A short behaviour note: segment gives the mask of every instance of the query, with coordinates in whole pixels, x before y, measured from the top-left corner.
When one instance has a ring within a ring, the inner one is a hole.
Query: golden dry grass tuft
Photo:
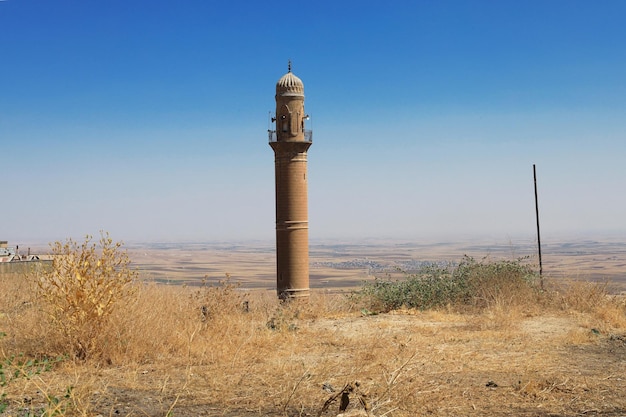
[[[602,284],[555,286],[540,294],[507,288],[482,288],[479,306],[444,305],[430,309],[403,308],[380,314],[360,310],[347,295],[315,291],[308,303],[279,303],[273,291],[243,291],[227,278],[218,285],[185,286],[130,282],[132,296],[111,304],[107,320],[99,323],[92,354],[80,359],[32,290],[34,277],[0,276],[0,352],[4,382],[0,388],[5,415],[108,416],[335,416],[341,412],[365,415],[399,417],[429,414],[447,416],[470,415],[623,415],[626,411],[626,310],[623,298],[608,295]]]

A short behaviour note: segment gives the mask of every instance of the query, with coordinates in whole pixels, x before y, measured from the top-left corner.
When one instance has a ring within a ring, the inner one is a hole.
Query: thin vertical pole
[[[540,284],[542,291],[544,286],[543,284],[543,280],[542,271],[543,273],[542,262],[541,244],[540,233],[539,212],[538,203],[537,180],[535,163],[533,165],[534,188],[535,200],[536,218],[537,232],[538,250],[539,262],[539,266]]]

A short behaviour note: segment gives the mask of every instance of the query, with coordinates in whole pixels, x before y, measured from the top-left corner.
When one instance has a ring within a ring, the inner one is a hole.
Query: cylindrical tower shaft
[[[276,218],[277,294],[282,299],[309,297],[308,212],[307,177],[307,152],[312,143],[312,133],[304,130],[304,121],[307,117],[304,112],[304,91],[302,81],[291,73],[291,68],[276,84],[276,131],[270,131],[270,144],[275,154]]]

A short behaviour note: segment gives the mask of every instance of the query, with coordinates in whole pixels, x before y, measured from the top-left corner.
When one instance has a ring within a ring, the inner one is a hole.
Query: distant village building
[[[0,262],[11,262],[15,256],[16,254],[16,250],[12,247],[8,247],[8,241],[0,241]]]
[[[0,241],[0,263],[16,262],[21,261],[35,261],[40,259],[38,255],[31,255],[29,248],[27,255],[20,255],[18,250],[18,246],[8,246],[8,241]]]
[[[305,129],[305,120],[309,119],[304,110],[304,87],[302,81],[291,72],[291,63],[289,63],[288,72],[277,81],[276,88],[276,114],[272,120],[275,124],[275,130],[269,130],[269,143],[275,154],[276,222],[277,291],[279,299],[309,298],[309,258],[308,233],[307,152],[312,143],[312,131]]]

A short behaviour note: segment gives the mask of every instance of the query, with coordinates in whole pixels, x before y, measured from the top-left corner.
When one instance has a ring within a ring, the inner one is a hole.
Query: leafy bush
[[[525,297],[535,292],[535,274],[529,266],[523,264],[522,260],[490,262],[483,260],[479,262],[467,256],[455,267],[450,264],[442,266],[434,264],[424,266],[416,273],[406,275],[404,279],[394,280],[376,278],[374,282],[366,283],[356,295],[367,303],[369,308],[375,311],[388,311],[403,307],[424,310],[449,305],[466,305],[483,308],[505,303],[514,303],[516,297]]]
[[[136,280],[138,273],[130,267],[130,261],[126,252],[121,250],[122,243],[112,241],[108,234],[102,233],[98,243],[92,243],[91,236],[87,236],[84,242],[80,245],[69,238],[65,243],[57,242],[51,245],[53,257],[52,267],[38,274],[36,282],[39,296],[43,303],[42,307],[48,312],[54,327],[64,336],[70,347],[69,353],[80,359],[86,359],[96,348],[96,339],[106,324],[116,305],[129,302],[135,294],[135,288],[132,284]]]
[[[514,260],[500,260],[496,262],[491,262],[484,260],[477,262],[472,258],[466,256],[454,272],[457,280],[467,283],[466,293],[463,300],[464,304],[480,308],[487,308],[497,306],[503,307],[526,304],[535,298],[539,291],[539,281],[538,276],[529,265],[524,263],[525,258]]]

